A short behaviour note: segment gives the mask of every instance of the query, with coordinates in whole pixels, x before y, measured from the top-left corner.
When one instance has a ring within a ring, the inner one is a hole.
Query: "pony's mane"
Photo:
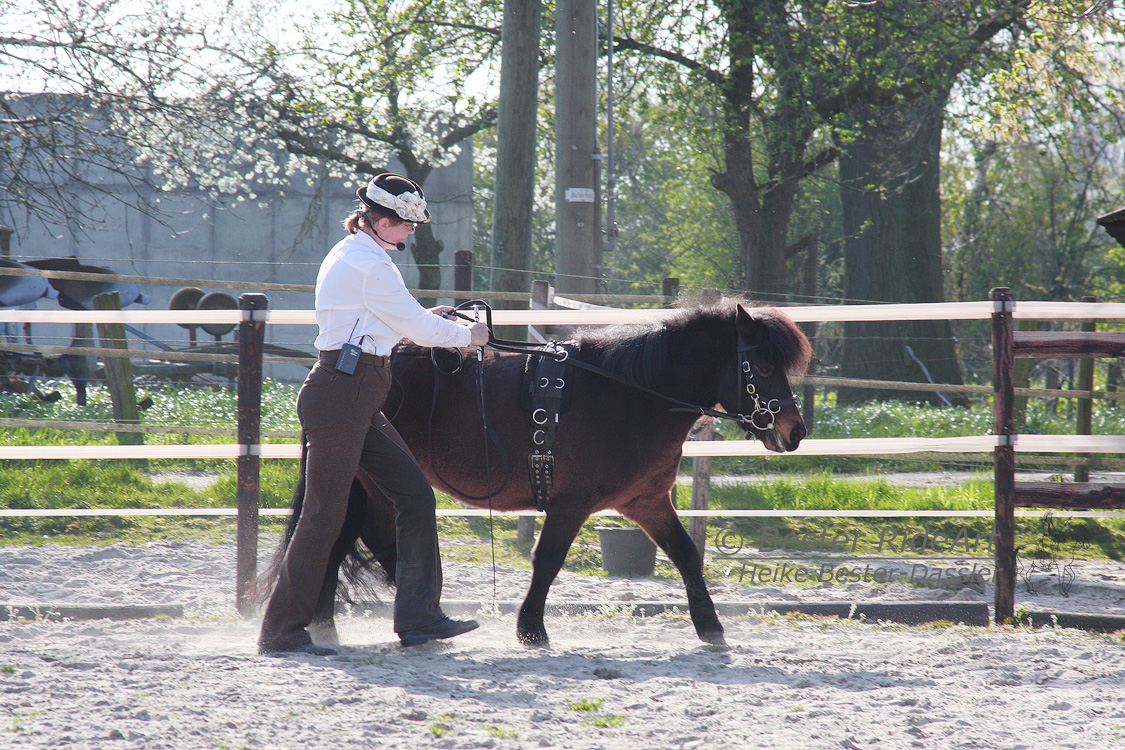
[[[655,386],[656,376],[667,371],[671,363],[669,342],[670,332],[666,323],[647,324],[619,324],[597,329],[583,329],[574,334],[583,359],[618,376],[648,387]]]
[[[718,303],[708,304],[690,303],[662,322],[650,324],[621,324],[598,329],[584,329],[575,334],[584,359],[622,377],[653,388],[656,378],[669,370],[673,349],[683,334],[710,332],[716,341],[734,334],[736,310],[741,301],[735,299],[725,299]],[[775,308],[745,306],[748,313],[759,325],[758,336],[755,341],[763,358],[782,368],[792,377],[804,376],[812,356],[811,345],[793,321]]]
[[[812,345],[793,320],[776,308],[766,306],[756,307],[743,305],[751,317],[760,324],[757,342],[765,359],[784,369],[790,378],[799,378],[805,375],[813,357]]]

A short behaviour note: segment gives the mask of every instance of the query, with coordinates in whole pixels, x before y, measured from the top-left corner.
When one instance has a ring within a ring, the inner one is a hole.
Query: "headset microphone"
[[[393,243],[395,248],[400,252],[406,250],[406,245],[402,241],[397,243]],[[381,237],[375,228],[371,227],[372,231],[377,238],[388,244],[393,244]]]

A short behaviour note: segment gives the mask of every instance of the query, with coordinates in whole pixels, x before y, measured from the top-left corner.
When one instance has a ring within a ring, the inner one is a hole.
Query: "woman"
[[[405,249],[404,241],[419,224],[431,221],[421,186],[396,174],[380,174],[357,192],[361,205],[344,223],[349,234],[328,253],[318,273],[315,295],[319,358],[300,390],[296,407],[307,443],[307,479],[302,513],[282,561],[278,581],[265,610],[259,641],[259,653],[303,652],[318,655],[335,654],[334,650],[313,644],[308,630],[324,579],[330,551],[342,527],[353,477],[361,464],[396,507],[397,549],[394,629],[406,647],[475,630],[477,622],[452,620],[443,614],[439,604],[442,581],[436,527],[434,493],[418,463],[381,411],[392,380],[388,354],[403,336],[423,346],[449,347],[487,344],[488,328],[483,322],[466,327],[444,318],[453,308],[424,309],[409,293],[388,251]]]

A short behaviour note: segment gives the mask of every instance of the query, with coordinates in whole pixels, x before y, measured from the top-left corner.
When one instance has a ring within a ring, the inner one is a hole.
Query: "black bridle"
[[[754,378],[754,370],[751,352],[758,348],[758,344],[746,344],[740,337],[737,353],[739,370],[743,375],[736,402],[736,412],[732,413],[683,401],[617,375],[603,368],[582,361],[577,358],[569,358],[570,351],[553,343],[544,345],[495,338],[492,320],[492,307],[480,300],[470,300],[457,305],[454,315],[468,321],[477,322],[477,318],[471,317],[459,311],[470,307],[475,310],[484,309],[486,314],[486,324],[491,338],[487,345],[495,350],[541,357],[553,357],[560,362],[568,361],[571,365],[675,404],[669,411],[685,411],[699,415],[736,421],[746,432],[752,428],[759,431],[773,430],[776,426],[776,417],[784,406],[791,405],[799,407],[800,402],[795,393],[783,398],[764,399],[758,394]],[[743,392],[750,397],[750,410],[748,414],[743,409]]]
[[[743,384],[739,389],[736,403],[737,413],[730,416],[745,427],[746,423],[761,431],[776,429],[776,417],[784,406],[792,405],[800,410],[800,401],[798,396],[792,393],[787,397],[779,399],[775,398],[763,400],[759,395],[754,380],[754,369],[750,353],[760,346],[756,344],[746,344],[740,337],[738,348],[739,369],[742,374]],[[748,416],[744,411],[742,404],[744,391],[750,397],[752,410]],[[763,416],[768,422],[760,425],[756,420]]]

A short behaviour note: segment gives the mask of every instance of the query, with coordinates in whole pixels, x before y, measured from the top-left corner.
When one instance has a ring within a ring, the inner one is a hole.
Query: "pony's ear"
[[[736,329],[741,339],[747,342],[752,341],[756,339],[760,323],[752,317],[742,304],[736,305]]]

